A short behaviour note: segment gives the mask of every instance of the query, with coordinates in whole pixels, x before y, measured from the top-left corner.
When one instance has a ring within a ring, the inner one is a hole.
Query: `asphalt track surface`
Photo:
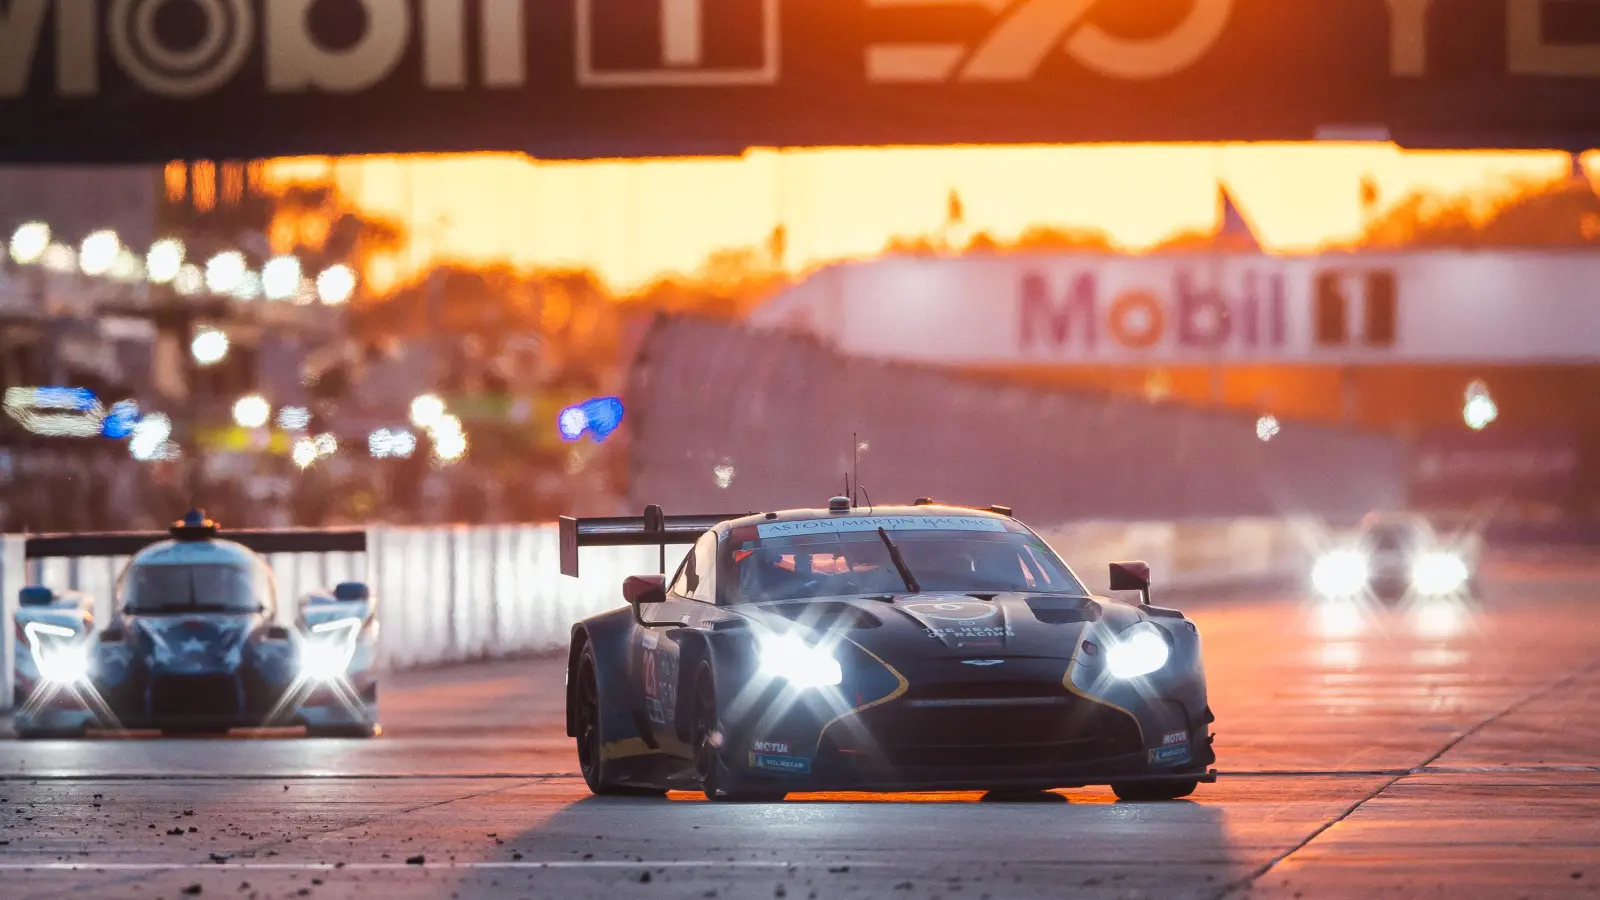
[[[1342,635],[1292,595],[1194,602],[1189,608],[1205,638],[1222,776],[1186,802],[1130,805],[1099,788],[1059,792],[1030,803],[979,802],[979,794],[792,796],[785,804],[716,805],[685,795],[662,800],[593,799],[583,787],[561,722],[561,662],[546,659],[406,674],[385,686],[386,735],[371,741],[310,740],[286,735],[180,740],[142,737],[32,743],[0,740],[0,898],[130,897],[635,898],[999,898],[1446,897],[1451,899],[1600,896],[1600,561],[1496,564],[1483,603],[1468,617],[1385,613]]]

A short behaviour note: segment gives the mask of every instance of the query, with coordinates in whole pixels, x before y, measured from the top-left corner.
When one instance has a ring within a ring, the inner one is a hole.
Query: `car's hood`
[[[191,615],[129,616],[126,621],[127,631],[144,663],[153,670],[176,674],[198,674],[235,670],[241,665],[244,648],[250,636],[262,622],[257,614],[224,614],[208,613]]]
[[[799,625],[812,632],[837,634],[888,661],[912,659],[1035,657],[1069,659],[1088,628],[1101,621],[1118,631],[1140,619],[1140,614],[1127,604],[1083,596],[1004,593],[975,595],[923,593],[896,596],[892,602],[868,598],[832,598],[825,600],[762,603],[740,608],[758,625],[779,629]]]

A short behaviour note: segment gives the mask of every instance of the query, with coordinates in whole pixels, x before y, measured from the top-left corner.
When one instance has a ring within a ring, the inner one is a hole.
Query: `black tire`
[[[340,725],[306,726],[306,736],[312,738],[343,739],[369,739],[378,736],[381,732],[381,726],[374,724],[344,724]]]
[[[722,732],[717,709],[714,674],[709,663],[702,662],[697,672],[692,704],[691,737],[690,745],[694,753],[694,763],[696,776],[706,797],[716,802],[781,802],[787,793],[773,789],[764,790],[739,788],[730,784],[720,746],[714,738]]]
[[[603,756],[603,737],[601,733],[601,702],[596,675],[596,666],[591,645],[586,645],[580,656],[574,698],[576,705],[576,745],[581,773],[588,788],[598,796],[664,797],[667,792],[663,789],[640,787],[619,784],[612,780]]]
[[[1160,781],[1112,783],[1112,790],[1119,800],[1130,802],[1155,802],[1176,800],[1191,795],[1198,787],[1198,780],[1164,780]]]

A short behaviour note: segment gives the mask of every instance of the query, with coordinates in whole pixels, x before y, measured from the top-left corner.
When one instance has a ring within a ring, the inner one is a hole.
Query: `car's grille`
[[[859,728],[830,729],[823,752],[847,763],[873,758],[894,767],[992,767],[1070,765],[1142,752],[1143,744],[1137,723],[1129,715],[1045,684],[1012,682],[933,685],[910,689],[900,700],[866,711],[856,717]]]
[[[239,679],[230,675],[206,675],[202,676],[155,676],[150,685],[151,715],[156,718],[231,717],[242,715],[242,693]]]

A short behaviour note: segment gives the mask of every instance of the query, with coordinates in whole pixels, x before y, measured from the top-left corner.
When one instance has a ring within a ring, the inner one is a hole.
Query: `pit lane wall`
[[[436,528],[370,528],[367,553],[287,554],[268,557],[275,571],[279,622],[291,624],[301,595],[346,580],[367,580],[378,596],[385,666],[394,669],[454,663],[557,649],[566,645],[571,624],[592,614],[621,606],[620,583],[626,575],[657,571],[656,548],[594,548],[584,550],[581,580],[560,576],[557,528],[553,525]],[[1107,561],[1142,558],[1154,567],[1158,603],[1162,588],[1194,588],[1282,579],[1306,570],[1305,536],[1315,523],[1297,520],[1243,519],[1222,522],[1087,522],[1040,530],[1094,591],[1105,590]],[[95,597],[97,622],[109,621],[116,581],[128,558],[107,557],[25,561],[23,536],[0,537],[0,605],[4,608],[3,649],[0,660],[0,711],[12,700],[12,654],[17,651],[13,620],[18,590],[29,583],[85,592]],[[683,553],[669,553],[668,566],[675,569]]]

